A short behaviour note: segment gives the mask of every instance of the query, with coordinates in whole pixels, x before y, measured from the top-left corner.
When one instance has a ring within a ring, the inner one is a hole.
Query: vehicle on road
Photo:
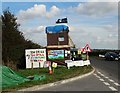
[[[120,58],[120,57],[117,53],[113,52],[107,52],[105,55],[105,59],[108,60],[119,60]]]

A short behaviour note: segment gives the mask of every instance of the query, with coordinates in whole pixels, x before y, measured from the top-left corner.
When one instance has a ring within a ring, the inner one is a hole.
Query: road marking
[[[99,75],[100,74],[102,73],[98,71]]]
[[[108,86],[110,87],[109,88],[113,91],[119,91],[117,89],[112,86],[110,86],[111,85],[107,82],[105,82],[105,80],[101,78],[101,77],[96,74],[93,74],[98,78],[99,78],[100,81],[103,81],[104,84]],[[110,81],[111,82],[115,84],[113,85],[120,86],[120,84],[116,83],[114,80],[110,79],[108,78],[110,77],[107,77],[103,74],[101,72],[97,71],[98,73],[99,74]]]
[[[111,79],[107,79],[111,82],[113,82],[115,81]]]
[[[120,84],[116,83],[113,83],[117,86],[120,86]]]
[[[101,74],[101,76],[104,76],[104,74]]]
[[[95,77],[96,76],[98,75],[94,73]]]
[[[102,77],[97,76],[96,77],[100,79]]]
[[[107,82],[103,82],[103,83],[108,86],[111,85]]]
[[[104,76],[104,74],[102,74],[102,73],[98,71],[98,73],[102,76]]]
[[[108,87],[113,91],[117,91],[117,89],[111,86]]]
[[[100,72],[99,74],[102,76],[105,76]]]
[[[110,77],[105,77],[107,79]]]
[[[100,81],[104,81],[104,79],[99,79]]]

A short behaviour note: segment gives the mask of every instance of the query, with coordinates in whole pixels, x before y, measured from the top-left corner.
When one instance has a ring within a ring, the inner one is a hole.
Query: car
[[[119,55],[118,54],[119,57],[119,61],[120,59],[120,52]]]
[[[105,55],[105,59],[108,60],[119,60],[120,58],[120,57],[117,53],[113,52],[107,52]]]

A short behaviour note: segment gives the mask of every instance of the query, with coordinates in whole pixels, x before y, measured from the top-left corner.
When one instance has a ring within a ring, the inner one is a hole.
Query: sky
[[[68,21],[68,25],[70,30],[69,33],[70,36],[77,48],[81,48],[85,46],[87,44],[89,44],[90,48],[93,49],[118,49],[118,3],[116,2],[97,2],[100,0],[90,0],[94,2],[90,2],[43,2],[2,2],[2,11],[4,11],[8,6],[10,10],[18,19],[16,21],[22,25],[18,29],[22,32],[26,39],[32,40],[34,42],[39,44],[43,46],[45,46],[47,45],[45,29],[48,26],[54,26],[57,19],[67,17]]]

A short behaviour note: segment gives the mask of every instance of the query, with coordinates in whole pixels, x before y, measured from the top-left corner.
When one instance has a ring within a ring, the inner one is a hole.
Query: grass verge
[[[8,88],[3,88],[3,92],[10,91],[17,91],[15,90],[31,87],[36,85],[40,85],[54,82],[70,78],[84,74],[89,72],[93,70],[94,69],[90,66],[78,67],[72,67],[69,69],[68,69],[65,67],[59,66],[61,67],[57,67],[55,70],[53,74],[49,74],[48,72],[48,68],[31,69],[20,70],[19,69],[17,73],[22,74],[22,75],[28,77],[26,76],[31,76],[36,74],[39,75],[45,75],[46,77],[46,79],[39,81],[41,80],[34,81],[30,81],[20,84],[16,86],[6,87]]]

